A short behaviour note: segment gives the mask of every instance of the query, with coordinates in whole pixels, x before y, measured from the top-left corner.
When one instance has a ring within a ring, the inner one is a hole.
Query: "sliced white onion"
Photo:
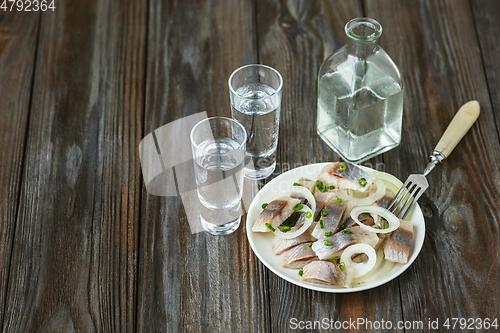
[[[340,195],[342,199],[350,201],[356,206],[367,206],[372,204],[384,197],[386,191],[386,187],[383,181],[376,178],[373,184],[377,185],[377,190],[372,194],[367,197],[363,198],[356,198],[350,195],[344,190],[340,190]]]
[[[275,228],[275,232],[273,232],[276,237],[284,239],[291,239],[299,236],[307,230],[311,225],[313,221],[314,215],[312,211],[308,206],[304,205],[302,209],[295,211],[298,212],[304,212],[306,215],[309,211],[310,213],[310,217],[305,216],[305,221],[304,223],[298,230],[286,232],[282,232],[279,228]]]
[[[286,195],[291,196],[295,194],[300,195],[306,198],[309,203],[311,204],[311,208],[312,212],[316,212],[316,203],[315,199],[313,195],[306,187],[300,186],[290,186],[292,187],[288,190]]]
[[[382,180],[385,184],[388,190],[389,190],[394,194],[392,195],[396,195],[399,190],[403,185],[403,184],[399,179],[392,175],[384,172],[380,172],[378,171],[376,172],[372,172],[371,174]],[[406,220],[410,221],[414,211],[414,207],[413,207],[408,214],[405,219]]]
[[[377,250],[377,262],[375,266],[369,273],[354,280],[353,283],[358,284],[362,284],[371,282],[379,279],[383,277],[391,271],[395,265],[395,264],[384,259],[384,255],[382,247]]]
[[[356,278],[364,275],[371,271],[374,267],[377,261],[377,256],[376,252],[374,248],[367,244],[360,243],[358,244],[352,245],[346,248],[342,254],[340,260],[345,263],[345,268],[354,268],[354,278]],[[352,256],[360,253],[365,253],[368,257],[368,262],[363,262],[357,263],[352,260]]]
[[[395,230],[400,227],[400,222],[398,218],[392,213],[388,210],[384,208],[377,206],[359,206],[352,209],[350,214],[352,219],[362,228],[369,231],[377,233],[389,233]],[[381,216],[386,219],[389,225],[388,228],[382,229],[375,228],[364,224],[359,221],[358,216],[363,213],[372,213],[377,214]]]
[[[393,192],[394,195],[398,192],[399,188],[403,186],[403,184],[399,179],[392,175],[384,172],[376,171],[378,172],[375,172],[369,173],[373,176],[383,181],[386,186],[386,188]]]

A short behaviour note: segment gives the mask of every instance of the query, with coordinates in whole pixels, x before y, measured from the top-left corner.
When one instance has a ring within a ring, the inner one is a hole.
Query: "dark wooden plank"
[[[347,37],[344,32],[344,26],[352,18],[362,16],[361,2],[355,1],[328,1],[294,2],[258,1],[259,49],[260,61],[276,68],[283,75],[284,83],[281,121],[277,160],[282,169],[277,168],[277,172],[282,172],[299,165],[338,160],[338,156],[316,135],[316,103],[317,77],[322,61],[341,46],[347,43]],[[398,320],[402,318],[399,291],[397,280],[374,290],[351,294],[331,294],[312,291],[295,286],[270,273],[271,324],[274,332],[290,331],[292,318],[307,321],[330,319],[342,321],[351,319],[364,318],[371,320]],[[368,161],[365,165],[383,169],[382,156]]]
[[[448,318],[482,318],[498,316],[500,305],[498,296],[500,272],[499,253],[499,213],[496,208],[500,198],[500,191],[494,180],[499,178],[498,164],[500,159],[498,138],[472,15],[468,1],[420,1],[366,1],[366,14],[380,20],[385,30],[384,46],[386,50],[402,68],[405,76],[405,105],[403,142],[399,149],[387,153],[385,159],[388,170],[403,179],[410,173],[421,172],[427,163],[429,155],[455,113],[462,104],[472,99],[477,99],[481,105],[481,114],[478,121],[443,165],[433,172],[428,178],[430,186],[421,202],[426,218],[427,232],[423,250],[417,260],[399,279],[401,290],[404,320],[425,320],[438,318],[441,324]]]
[[[347,37],[344,32],[344,24],[355,16],[362,16],[360,1],[317,1],[311,2],[303,1],[297,2],[257,1],[258,14],[259,58],[260,62],[275,67],[282,75],[284,80],[280,126],[279,144],[277,154],[277,166],[275,174],[279,174],[298,166],[312,163],[337,160],[337,155],[316,135],[316,94],[317,76],[321,65],[325,59],[341,46],[347,43]]]
[[[267,332],[269,328],[268,311],[267,273],[250,250],[243,225],[231,236],[212,236],[203,232],[192,234],[189,227],[184,206],[180,197],[157,197],[147,194],[144,187],[141,218],[139,272],[138,331],[146,332]],[[209,116],[231,116],[227,81],[232,71],[242,65],[257,62],[254,5],[253,1],[150,1],[149,11],[147,83],[147,98],[144,134],[149,133],[161,126],[186,116],[206,110]],[[179,177],[182,167],[176,168]]]
[[[500,74],[496,63],[498,58],[496,55],[500,53],[500,39],[497,33],[500,29],[500,22],[498,18],[500,17],[500,2],[496,1],[470,1],[473,11],[476,30],[476,34],[478,38],[486,77],[493,109],[498,131],[500,128],[500,118],[498,115],[500,108]]]
[[[135,330],[136,286],[140,175],[138,155],[136,151],[142,132],[145,36],[146,20],[145,1],[87,1],[83,2],[56,1],[56,10],[43,12],[26,152],[26,158],[10,273],[3,332],[129,332]]]
[[[18,207],[21,176],[26,134],[27,123],[33,76],[39,17],[39,13],[7,12],[0,10],[0,87],[3,97],[0,112],[0,149],[1,153],[0,164],[0,223],[0,328],[3,327],[3,320],[4,308],[12,246],[13,246],[15,224]]]

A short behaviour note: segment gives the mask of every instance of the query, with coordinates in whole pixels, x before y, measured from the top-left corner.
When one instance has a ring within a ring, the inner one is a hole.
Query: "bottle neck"
[[[378,50],[378,39],[382,32],[382,27],[377,21],[370,18],[355,18],[347,23],[345,27],[345,33],[349,38],[349,42],[347,46],[348,52],[359,58],[365,58],[372,54]]]
[[[379,49],[378,42],[377,40],[369,42],[365,41],[358,41],[351,39],[347,45],[347,52],[359,58],[366,58],[370,55],[374,53]]]

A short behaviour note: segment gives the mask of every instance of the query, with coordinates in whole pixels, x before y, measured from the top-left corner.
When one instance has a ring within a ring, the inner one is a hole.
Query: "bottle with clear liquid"
[[[382,32],[382,26],[376,21],[369,18],[355,18],[346,24],[345,31],[349,39],[349,43],[325,60],[321,67],[318,78],[317,115],[317,132],[324,141],[347,162],[359,163],[393,148],[399,145],[401,137],[401,131],[403,107],[403,81],[399,70],[387,53],[379,46],[377,41]]]

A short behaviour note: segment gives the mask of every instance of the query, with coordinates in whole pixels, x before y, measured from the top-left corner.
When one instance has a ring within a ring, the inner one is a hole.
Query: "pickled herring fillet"
[[[372,216],[370,215],[361,214],[358,218],[360,222],[366,225],[370,226],[374,225],[374,220]],[[353,226],[357,226],[357,224],[350,216],[346,218],[345,217],[343,224],[345,229]]]
[[[275,229],[279,227],[283,221],[287,219],[294,211],[293,209],[296,205],[300,203],[300,199],[296,199],[286,196],[271,201],[259,215],[255,223],[252,227],[252,232],[269,232],[272,230],[265,224],[267,223],[271,225]]]
[[[394,194],[391,190],[387,189],[385,194],[384,197],[377,201],[380,207],[387,208],[388,208],[390,204],[394,198]]]
[[[323,228],[321,228],[321,223],[317,224],[312,233],[313,236],[319,239],[325,239],[325,232],[331,232],[331,234],[337,233],[341,224],[344,220],[344,216],[346,212],[347,206],[345,203],[340,203],[336,201],[336,198],[329,201],[320,213],[319,219],[323,221]]]
[[[275,255],[279,255],[297,245],[305,243],[311,243],[317,240],[311,234],[311,230],[310,228],[302,234],[294,238],[290,239],[284,239],[276,237],[271,241],[272,250]],[[298,225],[291,228],[291,232],[298,230],[301,225]]]
[[[337,265],[330,261],[325,261],[317,260],[309,263],[303,267],[303,274],[301,280],[309,282],[332,285],[348,288],[350,288],[352,283],[353,279],[354,270],[347,268],[346,267],[342,272]]]
[[[307,178],[301,178],[295,182],[306,188],[313,194],[314,194],[316,187],[316,182]]]
[[[410,253],[413,243],[413,227],[412,223],[408,221],[400,220],[400,224],[399,228],[392,232],[384,245],[384,251],[385,259],[397,263],[406,264],[409,259]]]
[[[307,199],[302,195],[297,193],[294,193],[290,194],[290,197],[295,199],[299,199],[300,200],[300,204],[306,205],[310,208],[312,209],[312,206]]]
[[[378,206],[387,209],[394,198],[394,193],[390,190],[387,189],[385,195],[380,199],[373,204],[373,206]],[[377,227],[382,228],[383,228],[383,224],[384,224],[379,215],[371,213],[370,215],[373,217],[374,223]]]
[[[318,177],[318,180],[322,181],[326,185],[332,185],[337,188],[346,189],[354,189],[363,192],[368,189],[375,179],[375,176],[370,175],[360,168],[351,164],[343,162],[335,162],[327,165],[323,168]]]
[[[331,259],[340,254],[346,248],[351,245],[361,243],[367,244],[373,247],[378,243],[379,239],[376,233],[364,229],[358,226],[353,226],[355,227],[348,228],[336,233],[329,237],[325,237],[325,239],[319,240],[312,244],[312,248],[321,260]]]
[[[329,192],[324,192],[316,191],[314,195],[314,196],[316,203],[316,208],[314,218],[315,221],[319,219],[320,217],[319,212],[325,207],[327,203],[337,196],[337,191]]]
[[[305,265],[312,260],[317,260],[317,257],[315,253],[308,245],[308,243],[303,243],[285,251],[280,255],[280,263],[282,267],[287,268],[296,269],[301,268]]]
[[[355,226],[357,226],[357,224],[351,217],[347,217],[349,218],[346,218],[344,222],[343,223],[343,224],[345,228],[349,228]],[[364,223],[363,220],[362,223]]]

